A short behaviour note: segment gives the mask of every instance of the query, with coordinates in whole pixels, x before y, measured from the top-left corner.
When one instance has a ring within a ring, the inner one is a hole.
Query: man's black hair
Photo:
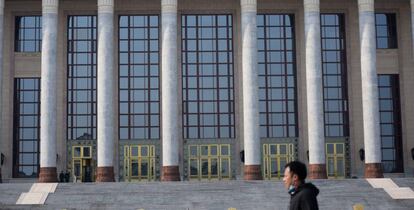
[[[294,161],[290,162],[285,165],[285,169],[289,167],[289,169],[292,174],[296,174],[298,176],[299,180],[304,182],[307,176],[307,172],[306,165],[303,163],[299,161]]]

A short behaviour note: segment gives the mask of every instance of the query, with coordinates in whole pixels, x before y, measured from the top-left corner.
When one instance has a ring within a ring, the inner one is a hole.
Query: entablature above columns
[[[45,13],[56,13],[58,12],[58,8],[59,0],[42,0],[42,12]]]
[[[304,8],[305,12],[319,12],[320,10],[320,1],[318,0],[304,0]]]

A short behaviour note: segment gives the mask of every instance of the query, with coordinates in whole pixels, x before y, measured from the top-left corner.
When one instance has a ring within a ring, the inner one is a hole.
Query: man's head
[[[294,185],[296,189],[301,183],[304,183],[307,176],[307,172],[306,165],[303,163],[299,161],[292,161],[285,165],[284,177],[283,179],[285,188],[289,190],[290,185]]]

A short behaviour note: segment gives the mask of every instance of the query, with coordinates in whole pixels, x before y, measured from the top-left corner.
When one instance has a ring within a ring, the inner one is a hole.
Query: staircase
[[[20,209],[24,208],[37,209],[141,209],[150,210],[154,209],[183,210],[191,209],[198,210],[210,209],[225,210],[231,209],[248,210],[288,209],[289,197],[281,181],[245,181],[236,180],[232,181],[190,182],[168,182],[128,183],[124,182],[112,183],[62,183],[58,185],[54,193],[49,194],[44,205],[16,205],[19,195],[30,190],[32,184],[0,184],[0,209]],[[346,179],[344,180],[316,180],[312,181],[321,191],[318,197],[320,209],[352,209],[353,204],[362,203],[366,209],[380,210],[390,209],[395,210],[414,209],[414,199],[400,200],[393,199],[382,189],[374,188],[364,179]],[[401,187],[414,187],[414,178],[406,178],[404,179],[392,179]]]

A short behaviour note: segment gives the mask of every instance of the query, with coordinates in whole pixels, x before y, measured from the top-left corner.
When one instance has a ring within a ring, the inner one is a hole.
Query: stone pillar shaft
[[[40,123],[40,167],[39,182],[57,182],[56,159],[57,150],[56,146],[57,136],[57,124],[56,120],[57,110],[56,104],[57,96],[56,88],[57,76],[56,78],[57,72],[57,45],[58,11],[58,0],[42,0],[42,40],[41,73],[41,95],[40,102],[41,100]]]
[[[324,127],[323,104],[323,92],[322,83],[323,83],[321,59],[321,46],[320,23],[319,0],[304,0],[304,20],[305,30],[306,64],[306,82],[307,104],[307,118],[309,150],[309,178],[326,178],[325,157],[325,142]]]
[[[162,181],[180,181],[179,168],[179,161],[178,157],[179,153],[179,137],[177,119],[179,119],[178,110],[178,77],[177,54],[177,0],[161,0],[161,31],[162,47],[161,51],[162,67],[161,77],[162,109],[162,161],[163,165],[162,176]]]
[[[381,145],[379,119],[378,85],[376,67],[376,46],[374,0],[358,0],[359,12],[360,47],[361,51],[361,71],[362,91],[364,136],[365,158],[365,176],[370,178],[375,177],[382,177],[381,162],[382,159],[381,154]]]
[[[241,40],[242,44],[242,71],[243,93],[243,122],[244,128],[243,132],[245,156],[245,174],[244,178],[248,180],[255,179],[261,179],[261,172],[260,167],[261,163],[260,140],[259,114],[258,83],[257,60],[257,22],[256,24],[257,16],[257,4],[256,0],[241,0],[241,32],[242,36]]]
[[[114,174],[113,170],[114,162],[114,109],[113,105],[114,99],[114,79],[113,75],[114,67],[114,45],[113,41],[114,37],[114,28],[113,24],[114,14],[114,4],[113,0],[98,0],[98,56],[97,60],[98,64],[97,81],[97,154],[98,167],[97,170],[97,182],[103,182],[114,181]]]
[[[4,0],[0,0],[0,84],[1,90],[3,90],[2,86],[3,76],[3,44],[4,26]],[[3,108],[2,101],[2,91],[0,91],[0,113],[3,113],[1,109]],[[0,163],[0,183],[2,183],[1,165]],[[3,134],[1,125],[0,128],[0,135]],[[2,151],[0,149],[0,155]],[[0,145],[1,147],[1,142]]]

